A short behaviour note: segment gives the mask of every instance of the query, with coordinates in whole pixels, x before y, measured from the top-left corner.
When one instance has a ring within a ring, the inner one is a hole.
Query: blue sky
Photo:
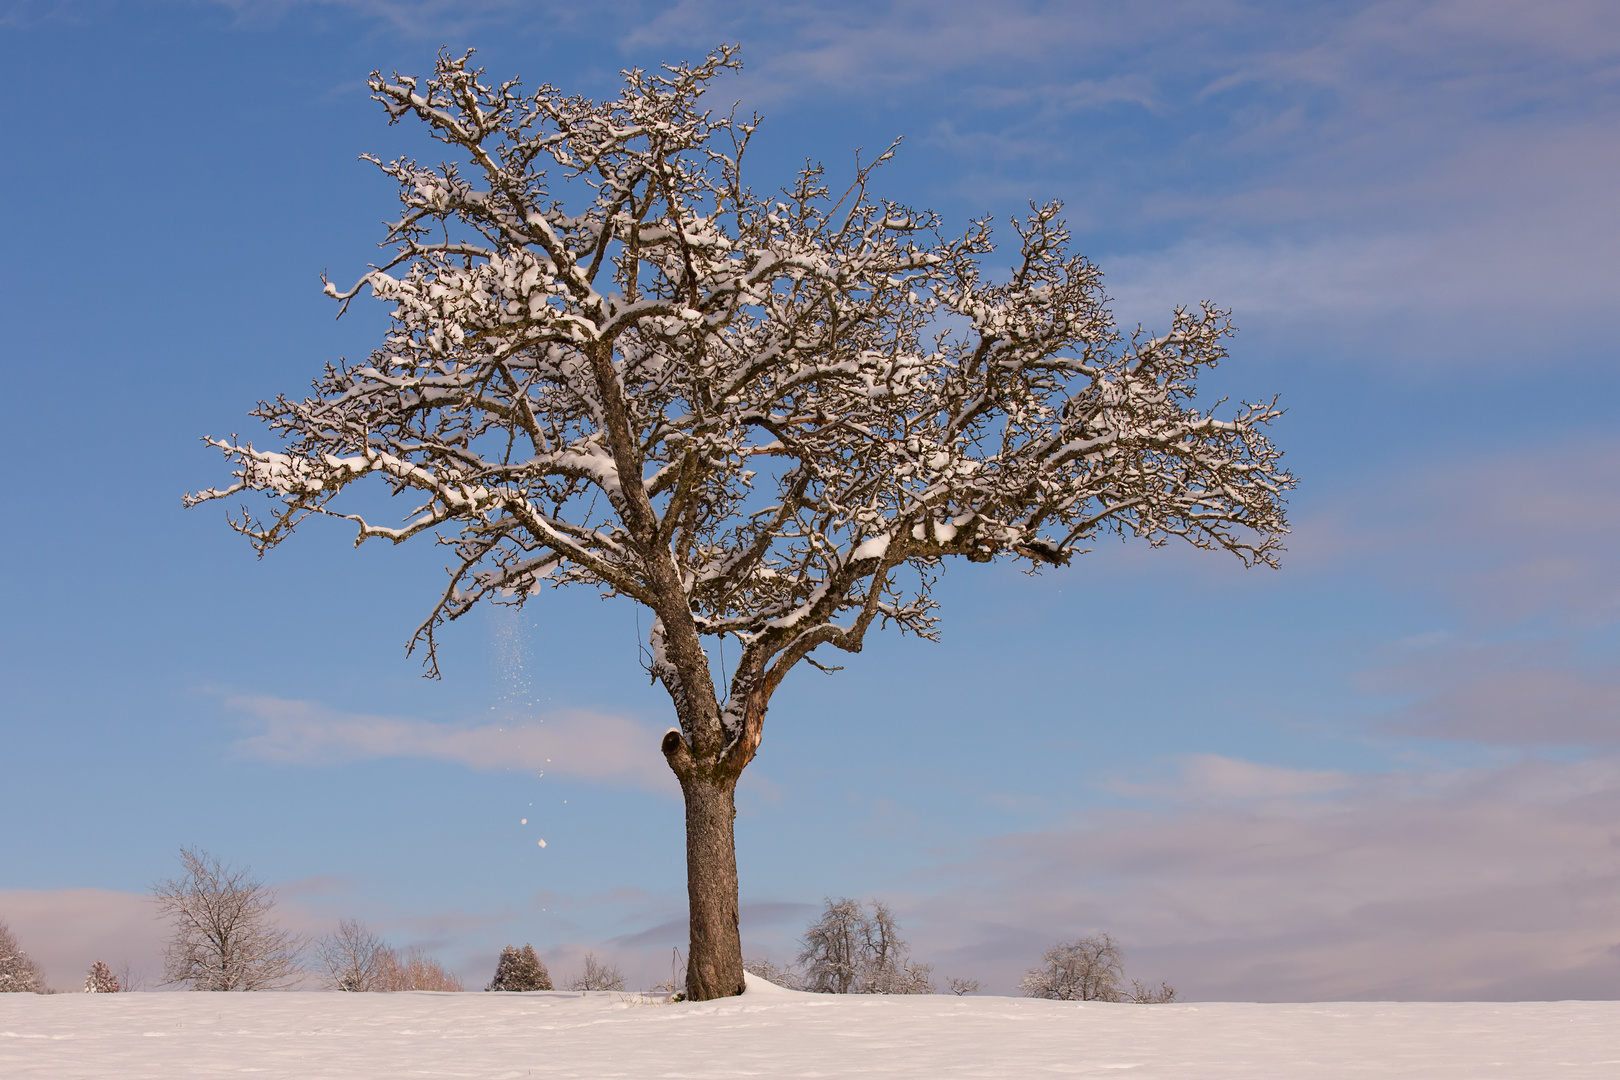
[[[477,47],[488,71],[605,97],[623,67],[694,58],[721,41],[741,42],[746,69],[715,92],[764,113],[752,182],[768,189],[810,157],[835,170],[905,134],[880,190],[955,222],[1063,198],[1078,247],[1101,265],[1122,324],[1162,325],[1174,304],[1216,300],[1243,329],[1211,392],[1284,397],[1276,437],[1300,481],[1283,569],[1249,572],[1207,553],[1109,544],[1056,574],[962,565],[945,575],[942,643],[885,637],[834,676],[798,672],[776,697],[737,822],[747,946],[780,962],[822,896],[883,896],[897,909],[918,959],[1005,993],[1051,940],[1106,929],[1125,943],[1128,970],[1199,999],[1614,997],[1620,980],[1620,435],[1614,319],[1620,239],[1620,14],[1602,2],[1004,4],[910,3],[572,5],[516,2],[22,2],[0,3],[5,199],[0,496],[1,914],[64,987],[96,957],[156,972],[159,931],[139,898],[187,843],[250,866],[280,889],[287,919],[316,934],[346,915],[437,953],[477,985],[503,943],[531,941],[564,973],[591,947],[655,982],[685,935],[681,807],[654,747],[670,713],[637,665],[637,614],[582,592],[467,617],[444,634],[443,681],[427,682],[402,646],[441,588],[443,558],[429,546],[353,549],[343,529],[314,527],[259,562],[213,506],[182,512],[180,494],[221,481],[226,469],[198,438],[254,430],[245,412],[261,397],[301,391],[326,360],[366,353],[387,322],[379,304],[336,320],[317,278],[358,276],[393,209],[390,184],[355,156],[423,152],[417,133],[387,124],[362,84],[370,69],[426,72],[438,47]]]

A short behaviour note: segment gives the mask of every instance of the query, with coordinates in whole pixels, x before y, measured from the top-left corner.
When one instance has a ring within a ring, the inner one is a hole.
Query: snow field
[[[306,1080],[394,1080],[407,1077],[482,1078],[772,1078],[1105,1077],[1268,1080],[1383,1077],[1446,1080],[1611,1080],[1620,1075],[1620,1002],[1490,1003],[1180,1004],[1145,1006],[992,997],[803,995],[752,981],[747,995],[712,1003],[640,1004],[634,995],[599,993],[462,994],[218,993],[0,995],[0,1075],[9,1080],[108,1078],[127,1080],[241,1076]]]

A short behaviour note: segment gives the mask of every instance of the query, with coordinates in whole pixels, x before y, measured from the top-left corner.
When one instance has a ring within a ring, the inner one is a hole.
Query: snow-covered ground
[[[1620,1002],[1492,1003],[1186,1004],[1143,1006],[986,997],[844,997],[794,993],[751,981],[750,993],[718,1003],[640,1004],[635,996],[612,993],[448,994],[257,993],[241,994],[0,995],[0,1078],[96,1078],[131,1080],[237,1076],[379,1080],[410,1077],[545,1078],[917,1077],[1113,1077],[1268,1080],[1388,1077],[1523,1080],[1611,1080],[1620,1075]]]

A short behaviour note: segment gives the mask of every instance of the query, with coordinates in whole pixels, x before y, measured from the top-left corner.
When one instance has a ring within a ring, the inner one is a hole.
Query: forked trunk
[[[686,814],[690,938],[686,982],[686,996],[692,1000],[707,1000],[741,994],[744,989],[738,910],[738,882],[734,835],[735,803],[735,778],[712,779],[694,775],[681,777]]]

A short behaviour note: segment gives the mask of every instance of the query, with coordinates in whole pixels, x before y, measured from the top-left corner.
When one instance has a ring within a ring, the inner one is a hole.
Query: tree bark
[[[738,908],[738,882],[734,835],[736,777],[709,778],[698,774],[680,777],[685,800],[690,933],[685,994],[691,1000],[706,1000],[737,995],[744,991]]]

